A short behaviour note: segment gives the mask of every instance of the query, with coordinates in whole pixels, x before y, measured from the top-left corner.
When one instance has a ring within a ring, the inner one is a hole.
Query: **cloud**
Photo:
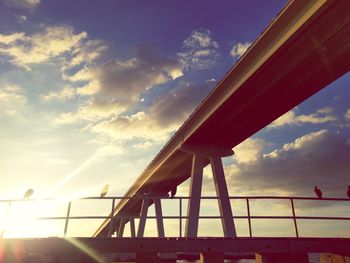
[[[142,48],[137,51],[136,57],[124,61],[116,59],[102,65],[96,65],[84,68],[68,79],[73,82],[84,81],[88,83],[76,91],[82,95],[92,95],[96,94],[107,97],[112,97],[118,100],[122,105],[129,105],[139,101],[141,94],[157,85],[163,84],[178,77],[182,76],[182,70],[180,64],[177,60],[162,56],[156,51],[149,48]]]
[[[333,108],[331,107],[323,107],[325,108],[321,108],[317,110],[317,113],[322,114],[331,114],[333,112]]]
[[[92,40],[87,40],[83,42],[76,46],[74,50],[71,52],[70,57],[66,62],[62,70],[64,71],[83,64],[89,64],[94,62],[101,57],[108,50],[108,46],[105,42],[101,40],[94,39]]]
[[[252,44],[251,42],[247,42],[243,43],[239,42],[234,45],[233,46],[230,52],[230,56],[234,58],[238,58],[242,56],[250,46]]]
[[[350,121],[350,110],[349,108],[345,114],[345,116],[346,120]]]
[[[26,8],[31,9],[37,7],[40,3],[42,1],[38,0],[4,0],[5,5],[12,7]]]
[[[319,124],[336,121],[338,119],[337,117],[333,115],[328,115],[332,112],[332,108],[328,107],[320,109],[317,112],[309,115],[297,115],[294,110],[292,110],[286,113],[274,121],[269,125],[267,126],[269,129],[282,127],[288,125],[290,126],[299,125],[306,123],[315,124]]]
[[[167,126],[173,125],[178,126],[184,122],[205,97],[209,92],[212,88],[211,82],[204,85],[200,85],[192,83],[186,82],[180,82],[177,88],[170,90],[162,96],[155,101],[150,107],[148,111],[151,117],[157,121],[158,126],[162,127]]]
[[[307,134],[267,154],[262,153],[262,147],[263,141],[255,141],[258,145],[258,152],[254,153],[255,157],[248,162],[243,161],[238,158],[236,164],[232,165],[227,169],[228,181],[231,190],[234,195],[241,194],[250,195],[283,195],[306,196],[314,196],[313,189],[314,185],[318,185],[323,191],[326,197],[346,197],[346,190],[349,179],[350,163],[350,145],[347,139],[338,134],[334,134],[326,130],[320,130],[320,131]],[[238,148],[235,153],[239,156]]]
[[[6,116],[10,117],[17,116],[26,109],[27,103],[27,98],[24,94],[24,92],[22,88],[18,85],[12,84],[2,84],[0,87],[0,116]]]
[[[260,139],[257,139],[249,138],[234,148],[236,160],[240,163],[244,163],[255,162],[260,158],[263,148],[266,144],[264,140]]]
[[[75,98],[76,96],[76,89],[68,86],[66,87],[65,87],[60,91],[59,92],[51,91],[46,95],[40,95],[41,100],[45,102],[52,101],[63,101]]]
[[[168,133],[172,130],[171,127],[160,129],[156,124],[155,120],[152,120],[145,112],[141,111],[136,113],[129,116],[118,116],[110,120],[101,122],[97,124],[91,128],[92,132],[107,135],[114,139],[123,140],[131,140],[137,138],[143,139],[147,140],[152,139],[159,141],[167,139]]]
[[[79,119],[74,113],[70,112],[63,112],[65,113],[60,113],[58,117],[53,120],[53,122],[55,125],[72,124],[73,124],[80,120]]]
[[[145,111],[141,111],[129,116],[117,116],[109,120],[104,121],[95,125],[90,129],[94,132],[110,136],[114,139],[128,140],[137,138],[149,141],[163,141],[169,138],[170,134],[177,130],[181,124],[185,121],[195,108],[208,93],[211,88],[209,85],[198,85],[182,82],[175,90],[168,90],[165,94],[161,96]]]
[[[205,29],[201,29],[203,30],[193,31],[189,37],[184,40],[183,45],[183,51],[178,53],[178,56],[186,69],[192,69],[197,70],[210,68],[214,66],[219,57],[218,49],[219,47],[218,43],[212,39],[212,35],[210,31]]]
[[[54,124],[73,124],[77,122],[96,122],[101,120],[110,118],[118,115],[126,109],[116,101],[112,99],[91,98],[82,105],[79,108],[76,112],[68,112],[62,113],[54,120]]]
[[[15,16],[18,23],[22,24],[28,21],[28,20],[27,16],[23,15],[17,15]]]
[[[10,62],[15,65],[29,70],[31,65],[46,62],[53,58],[63,54],[72,50],[81,43],[81,41],[87,37],[87,33],[85,31],[74,35],[72,27],[66,26],[56,26],[54,27],[47,27],[41,32],[28,36],[24,33],[15,33],[8,35],[0,35],[0,55],[3,56],[8,57]]]

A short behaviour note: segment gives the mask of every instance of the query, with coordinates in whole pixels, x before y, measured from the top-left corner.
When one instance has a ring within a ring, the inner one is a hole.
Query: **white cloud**
[[[0,34],[0,44],[5,45],[9,45],[14,43],[15,42],[20,41],[25,39],[26,37],[24,33],[15,33],[8,35],[4,35]]]
[[[12,116],[16,116],[25,110],[25,109],[27,105],[27,98],[24,94],[24,93],[23,89],[19,86],[14,84],[3,84],[0,88],[0,115],[12,117]]]
[[[182,76],[182,70],[178,61],[167,57],[161,56],[156,51],[145,48],[138,50],[136,57],[124,61],[120,60],[114,60],[102,65],[94,65],[83,69],[68,78],[72,82],[85,81],[88,83],[76,91],[83,95],[92,95],[97,94],[101,96],[106,96],[116,98],[122,105],[132,105],[140,100],[141,94],[157,85],[162,84]]]
[[[323,191],[325,196],[330,197],[346,197],[346,189],[348,184],[350,165],[350,145],[345,137],[332,133],[325,130],[320,131],[307,134],[275,150],[268,154],[263,154],[261,148],[252,154],[256,156],[248,162],[242,161],[238,158],[237,163],[231,166],[227,169],[230,187],[232,194],[259,195],[267,194],[280,195],[314,196],[313,189],[314,185],[318,185]]]
[[[286,113],[274,121],[269,125],[267,127],[271,129],[271,128],[275,128],[282,127],[287,125],[291,126],[304,124],[305,123],[316,124],[320,124],[335,121],[339,118],[333,115],[327,115],[332,112],[332,108],[326,107],[328,108],[323,108],[318,110],[316,113],[307,115],[297,115],[294,110],[292,110]]]
[[[47,27],[41,32],[28,36],[23,33],[16,33],[8,35],[0,35],[0,55],[8,57],[10,62],[15,65],[28,69],[30,69],[30,65],[46,62],[51,59],[70,51],[75,47],[78,46],[81,41],[87,37],[87,32],[82,32],[78,34],[74,34],[72,28],[68,26],[56,26],[54,27]]]
[[[109,121],[104,121],[95,125],[90,129],[94,132],[107,135],[115,139],[119,139],[128,140],[136,138],[151,141],[163,141],[169,138],[170,134],[177,130],[181,124],[185,121],[195,108],[208,93],[212,87],[208,85],[197,85],[181,82],[179,86],[175,90],[170,90],[159,98],[145,111],[134,114],[130,116],[117,116]]]
[[[37,7],[40,3],[42,1],[38,0],[4,0],[4,3],[9,6],[13,7],[28,8],[30,9],[33,8]]]
[[[203,29],[204,30],[193,31],[189,37],[183,41],[183,51],[178,53],[180,59],[186,69],[204,69],[212,67],[216,62],[219,57],[218,49],[219,47],[218,43],[212,39],[212,35],[210,31]]]
[[[57,125],[69,124],[73,124],[77,122],[79,120],[77,116],[77,115],[73,114],[75,113],[70,112],[66,112],[64,113],[60,113],[58,117],[53,120],[53,123]]]
[[[45,102],[58,100],[59,101],[63,101],[75,98],[76,94],[76,89],[71,87],[67,87],[69,86],[65,87],[60,91],[59,92],[51,91],[46,95],[40,95],[41,100]]]
[[[261,139],[257,139],[249,138],[234,148],[235,156],[236,160],[240,163],[244,163],[253,162],[257,161],[260,158],[262,150],[265,144],[267,144]]]
[[[107,135],[114,139],[123,140],[131,140],[137,138],[146,140],[163,141],[167,139],[170,132],[175,128],[171,126],[161,128],[157,125],[156,121],[151,118],[144,112],[138,112],[130,116],[119,116],[112,119],[108,121],[103,121],[97,124],[91,128],[92,132]]]
[[[76,66],[83,64],[88,64],[94,62],[104,54],[104,53],[108,48],[108,47],[103,41],[94,39],[96,40],[88,40],[75,47],[71,54],[71,57],[63,68],[63,70],[70,69]]]
[[[103,119],[118,115],[125,110],[125,107],[119,104],[118,101],[111,99],[101,99],[91,98],[83,105],[79,108],[78,113],[79,117],[82,119],[91,121]]]
[[[79,108],[76,112],[71,112],[61,113],[58,117],[53,120],[54,124],[73,124],[77,122],[94,122],[113,117],[118,115],[125,110],[125,107],[121,105],[116,101],[111,99],[103,99],[91,98],[82,105]]]
[[[133,148],[138,149],[146,149],[150,148],[153,144],[149,141],[144,141],[146,142],[138,143],[133,145]]]
[[[238,58],[242,56],[250,46],[252,44],[251,42],[247,42],[243,43],[239,42],[234,45],[233,46],[230,52],[230,56],[234,58]]]

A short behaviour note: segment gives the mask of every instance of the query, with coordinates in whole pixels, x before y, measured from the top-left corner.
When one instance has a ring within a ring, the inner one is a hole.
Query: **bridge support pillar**
[[[145,226],[146,222],[146,219],[148,211],[149,203],[149,199],[144,197],[141,209],[139,224],[138,226],[137,237],[143,237],[144,235]]]
[[[201,192],[202,188],[203,170],[207,160],[209,160],[211,165],[215,187],[217,196],[224,236],[227,237],[236,237],[236,232],[234,224],[232,211],[223,167],[221,157],[232,155],[234,152],[230,149],[205,148],[182,145],[181,150],[193,155],[192,164],[190,190],[189,197],[190,197],[188,205],[187,218],[185,232],[185,237],[197,237],[198,231]]]
[[[213,177],[215,185],[216,193],[218,198],[218,202],[223,230],[224,236],[227,237],[237,237],[234,224],[232,216],[233,216],[231,205],[227,188],[221,157],[215,156],[213,157],[209,157],[212,169]]]
[[[163,238],[165,237],[164,230],[163,218],[162,213],[161,200],[159,198],[155,198],[157,199],[154,199],[155,210],[157,226],[158,236],[159,238]]]
[[[159,262],[158,253],[156,252],[137,252],[136,255],[136,263],[146,263],[144,262],[151,263],[157,263]]]
[[[125,219],[122,218],[120,221],[120,223],[117,231],[117,235],[119,238],[123,237],[125,225]]]
[[[200,253],[200,263],[223,263],[224,261],[224,253],[220,252],[203,252],[205,253]]]
[[[198,227],[200,207],[200,203],[202,184],[203,175],[204,161],[204,157],[200,155],[193,155],[191,175],[190,190],[188,208],[187,213],[188,217],[186,221],[185,236],[188,237],[197,237],[198,231]]]
[[[135,226],[135,222],[134,218],[130,218],[129,225],[130,223],[130,234],[132,238],[135,238],[136,236]]]
[[[308,257],[308,253],[264,253],[260,254],[256,253],[256,263],[273,263],[277,262],[290,263],[309,263]]]

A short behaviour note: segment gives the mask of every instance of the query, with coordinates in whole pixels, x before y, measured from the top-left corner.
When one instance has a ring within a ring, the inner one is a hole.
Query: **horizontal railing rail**
[[[248,227],[249,237],[253,237],[252,224],[252,220],[271,219],[269,220],[280,219],[292,220],[294,225],[295,237],[299,237],[298,220],[329,220],[350,221],[350,217],[342,216],[322,216],[296,215],[295,205],[296,201],[314,201],[323,202],[327,201],[340,202],[349,202],[350,199],[342,198],[325,198],[303,197],[268,196],[232,196],[228,198],[232,201],[237,200],[245,201],[246,215],[232,215],[232,219],[246,219],[248,222]],[[157,200],[155,199],[168,200],[174,200],[178,201],[179,205],[178,209],[179,215],[163,215],[161,219],[174,219],[179,220],[179,236],[182,237],[182,221],[188,219],[188,216],[184,215],[182,211],[183,207],[183,201],[189,200],[191,197],[179,196],[174,197],[160,196],[124,197],[86,197],[73,200],[60,200],[67,204],[66,216],[39,216],[34,218],[38,220],[65,220],[63,236],[66,236],[68,232],[69,220],[91,220],[96,219],[104,220],[108,219],[112,222],[121,219],[126,220],[137,219],[141,216],[132,216],[113,214],[116,202],[122,200],[135,198],[140,199]],[[103,200],[111,201],[111,212],[106,215],[83,216],[71,215],[71,207],[73,202],[81,201],[82,200]],[[256,200],[282,200],[290,202],[290,209],[291,215],[252,215],[251,206],[251,202]],[[12,204],[23,202],[42,202],[57,201],[57,199],[49,198],[43,199],[11,199],[0,200],[0,203],[8,203],[7,214],[4,216],[9,216]],[[221,216],[213,215],[200,215],[198,219],[221,219]],[[203,196],[200,200],[217,200],[219,197],[211,196]],[[153,215],[147,215],[145,219],[157,219],[157,216]],[[1,232],[1,237],[3,237],[7,227],[4,227]]]

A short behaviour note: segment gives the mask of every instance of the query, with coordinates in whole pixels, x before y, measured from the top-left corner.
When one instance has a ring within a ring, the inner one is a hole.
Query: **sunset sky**
[[[108,0],[0,0],[0,177],[0,199],[21,198],[28,188],[34,189],[33,198],[98,196],[104,184],[111,184],[109,195],[122,196],[171,136],[215,85],[234,64],[284,6],[286,1],[232,0],[208,0],[194,1],[174,0],[128,1]],[[235,148],[236,156],[224,159],[230,195],[253,195],[314,196],[313,187],[317,184],[327,197],[346,197],[346,189],[350,182],[350,76],[348,73]],[[213,194],[211,173],[205,173],[204,194]],[[188,189],[186,182],[179,190],[180,194],[187,195]]]

